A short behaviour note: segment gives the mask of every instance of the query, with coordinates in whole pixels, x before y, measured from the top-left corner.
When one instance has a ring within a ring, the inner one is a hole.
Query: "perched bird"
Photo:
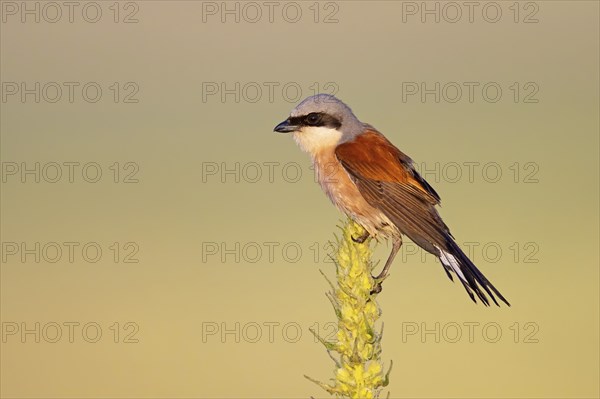
[[[319,94],[307,98],[294,108],[287,119],[274,128],[274,132],[291,133],[300,148],[311,156],[321,187],[333,203],[344,213],[363,227],[366,233],[353,239],[361,244],[370,236],[374,237],[381,236],[392,241],[392,251],[380,274],[375,278],[376,284],[374,291],[381,292],[381,284],[402,244],[402,235],[407,236],[420,247],[439,258],[449,278],[455,273],[472,300],[476,303],[475,294],[485,305],[489,305],[488,294],[497,306],[495,295],[510,307],[508,302],[477,268],[459,247],[435,208],[440,202],[439,194],[422,178],[414,167],[412,160],[398,149],[371,125],[361,122],[347,105],[334,96],[326,94]]]

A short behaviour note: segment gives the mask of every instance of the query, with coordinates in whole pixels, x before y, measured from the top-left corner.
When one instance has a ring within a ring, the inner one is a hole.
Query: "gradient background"
[[[98,82],[105,91],[98,103],[86,103],[77,90],[74,102],[21,101],[14,96],[1,103],[1,156],[3,162],[98,162],[102,167],[103,179],[92,185],[76,174],[74,182],[21,182],[18,176],[6,176],[1,195],[2,242],[97,242],[104,250],[100,262],[88,263],[77,252],[73,264],[64,257],[55,263],[6,255],[1,268],[1,319],[5,330],[10,323],[98,323],[104,332],[98,343],[87,343],[78,329],[71,344],[65,334],[58,343],[7,335],[1,344],[1,397],[116,397],[273,398],[328,397],[302,374],[325,381],[333,376],[333,364],[308,330],[317,323],[325,336],[335,316],[324,294],[328,286],[317,270],[333,275],[326,248],[341,217],[314,183],[309,161],[288,136],[271,132],[297,103],[285,99],[280,88],[291,81],[302,87],[302,98],[313,94],[312,84],[333,82],[338,94],[362,120],[372,123],[420,165],[498,162],[503,178],[490,184],[478,168],[473,181],[425,175],[443,198],[442,215],[459,242],[480,242],[475,263],[514,305],[510,308],[474,306],[458,283],[450,284],[436,260],[402,252],[380,297],[385,328],[383,360],[394,361],[390,387],[393,397],[590,398],[599,396],[598,118],[599,100],[599,5],[593,1],[538,1],[537,23],[521,23],[532,9],[521,3],[520,23],[514,23],[510,2],[499,2],[504,15],[498,23],[487,23],[477,11],[474,22],[421,22],[418,15],[402,20],[402,2],[337,1],[337,23],[314,23],[313,2],[300,3],[303,14],[298,24],[284,21],[279,7],[271,24],[265,15],[256,23],[210,16],[202,23],[202,1],[138,1],[137,23],[114,23],[110,2],[101,4],[103,16],[99,23],[86,23],[76,11],[74,23],[20,22],[19,16],[7,15],[1,29],[1,82]],[[454,82],[498,82],[504,91],[500,101],[488,104],[477,91],[473,104],[464,97],[456,103],[412,97],[402,102],[402,82]],[[210,96],[203,102],[203,82],[279,83],[271,102],[265,89],[259,99]],[[204,175],[207,165],[243,166],[276,162],[274,178],[269,182],[266,166],[255,183],[250,168],[239,176]],[[406,325],[434,326],[462,325],[462,337],[454,344],[444,335],[406,335]],[[138,163],[137,184],[114,183],[108,166],[117,161]],[[137,103],[114,103],[107,87],[114,82],[138,84]],[[115,262],[108,247],[114,242],[136,242],[138,263]],[[532,82],[539,86],[538,103],[513,102],[510,84]],[[210,242],[248,249],[247,253],[209,256],[204,249]],[[502,337],[493,344],[481,334],[487,322],[501,327]],[[138,324],[137,343],[123,343],[126,321]],[[498,260],[482,256],[481,247],[494,242],[503,250]],[[287,261],[281,251],[285,244],[302,248],[298,262]],[[293,184],[294,168],[284,179],[281,167],[290,161],[301,166],[302,177]],[[222,325],[239,333],[204,336],[208,326]],[[526,183],[527,162],[538,165],[533,182]],[[465,323],[479,323],[471,343]],[[110,326],[117,321],[122,329],[116,344]],[[387,257],[386,244],[378,246],[376,259]],[[321,19],[335,8],[320,3]],[[278,242],[271,260],[265,242]],[[271,343],[266,323],[277,323]],[[508,248],[516,242],[522,248],[517,256]],[[521,165],[517,182],[510,165]],[[253,343],[258,323],[262,335]],[[252,242],[263,247],[257,256]]]

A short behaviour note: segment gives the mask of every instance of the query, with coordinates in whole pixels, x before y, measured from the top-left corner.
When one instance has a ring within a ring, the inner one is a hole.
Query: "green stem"
[[[363,232],[362,227],[349,219],[342,228],[342,237],[337,240],[336,267],[336,284],[328,295],[334,304],[338,321],[338,329],[335,342],[321,342],[330,350],[338,353],[339,359],[336,363],[335,379],[331,386],[307,377],[333,395],[349,398],[378,398],[383,387],[387,386],[389,379],[389,372],[384,374],[381,356],[381,333],[376,332],[375,325],[381,314],[376,298],[377,294],[371,293],[375,283],[372,277],[371,246],[371,238],[361,244],[354,242],[352,237],[359,237]]]

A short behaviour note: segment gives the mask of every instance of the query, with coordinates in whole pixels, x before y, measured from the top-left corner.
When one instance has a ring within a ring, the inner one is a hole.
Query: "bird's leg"
[[[374,277],[375,283],[372,293],[378,293],[382,291],[382,287],[381,285],[383,281],[387,276],[390,267],[394,259],[402,245],[402,239],[403,238],[399,237],[394,239],[392,247],[392,250],[384,267],[378,276]]]
[[[364,243],[369,236],[370,235],[368,231],[366,229],[363,234],[362,234],[356,238],[355,239],[352,235],[351,237],[354,242],[357,243],[361,244]]]

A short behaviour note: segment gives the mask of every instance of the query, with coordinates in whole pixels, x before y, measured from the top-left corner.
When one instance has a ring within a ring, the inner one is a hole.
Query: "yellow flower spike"
[[[381,356],[381,334],[375,329],[375,325],[381,314],[380,308],[375,301],[377,294],[370,294],[375,284],[371,275],[373,267],[371,260],[372,251],[370,238],[360,245],[351,238],[363,235],[363,228],[349,219],[342,227],[342,235],[337,240],[337,252],[334,257],[336,264],[336,284],[329,283],[334,292],[328,293],[327,297],[335,304],[334,308],[338,321],[338,329],[334,343],[324,343],[328,349],[338,353],[340,361],[336,361],[336,372],[332,385],[322,383],[307,377],[333,395],[349,398],[379,398],[383,387],[389,382],[389,370],[384,374]]]

